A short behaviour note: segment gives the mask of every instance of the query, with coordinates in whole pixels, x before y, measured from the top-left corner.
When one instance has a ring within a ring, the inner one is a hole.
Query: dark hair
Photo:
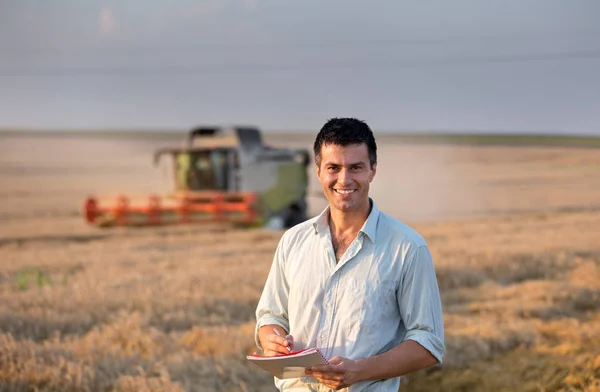
[[[363,121],[353,118],[334,118],[327,121],[316,136],[313,148],[315,163],[320,167],[321,153],[321,147],[325,144],[331,144],[345,147],[345,146],[365,143],[368,149],[369,157],[371,169],[377,162],[377,147],[373,133],[368,125]]]

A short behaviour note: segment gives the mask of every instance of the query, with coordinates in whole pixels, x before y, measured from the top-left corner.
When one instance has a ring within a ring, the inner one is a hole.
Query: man
[[[273,263],[257,308],[256,342],[266,356],[279,355],[309,347],[319,347],[330,364],[315,366],[306,370],[306,378],[274,380],[280,391],[325,391],[343,389],[349,391],[399,391],[400,376],[441,362],[445,351],[441,303],[432,259],[424,239],[412,229],[380,211],[368,194],[370,184],[376,174],[377,162],[376,143],[372,132],[366,123],[352,118],[330,119],[318,133],[314,145],[316,172],[329,205],[319,216],[295,226],[284,233],[276,250]],[[400,169],[397,176],[400,181],[404,174]]]

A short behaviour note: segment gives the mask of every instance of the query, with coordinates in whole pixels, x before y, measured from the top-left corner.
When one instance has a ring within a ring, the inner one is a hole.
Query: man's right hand
[[[275,356],[287,354],[292,351],[293,343],[293,335],[287,335],[287,332],[277,325],[265,325],[259,329],[259,339],[265,356]]]

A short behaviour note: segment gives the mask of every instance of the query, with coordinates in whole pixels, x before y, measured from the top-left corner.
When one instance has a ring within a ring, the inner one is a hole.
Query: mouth
[[[357,190],[355,189],[333,189],[337,194],[344,195],[349,195],[355,192]]]

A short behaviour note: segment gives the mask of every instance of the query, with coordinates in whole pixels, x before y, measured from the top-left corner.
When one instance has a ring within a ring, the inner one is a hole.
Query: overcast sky
[[[354,116],[365,120],[379,131],[416,131],[550,132],[600,135],[600,2],[596,0],[561,1],[549,0],[448,1],[264,0],[142,0],[1,0],[0,5],[0,128],[12,127],[47,128],[184,128],[203,123],[251,123],[266,129],[316,130],[331,116]]]

